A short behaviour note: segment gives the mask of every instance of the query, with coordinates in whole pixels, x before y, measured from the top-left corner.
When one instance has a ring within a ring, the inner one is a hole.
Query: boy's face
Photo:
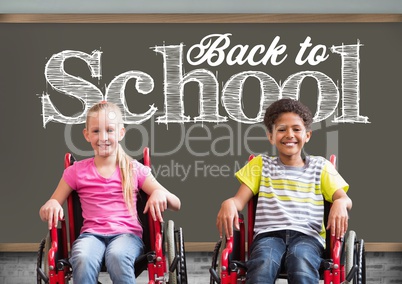
[[[273,126],[272,133],[270,131],[268,134],[268,138],[271,144],[275,146],[278,150],[281,161],[284,163],[293,161],[294,162],[301,162],[301,151],[305,143],[308,142],[311,136],[311,130],[307,131],[303,121],[300,116],[296,114],[291,112],[287,112],[280,115],[275,122]]]

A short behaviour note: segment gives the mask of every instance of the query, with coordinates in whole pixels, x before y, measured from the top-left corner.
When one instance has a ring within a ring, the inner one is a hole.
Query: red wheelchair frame
[[[348,283],[353,280],[353,283],[365,284],[366,280],[365,269],[365,261],[364,240],[357,240],[354,230],[349,232],[349,236],[345,243],[344,238],[337,238],[333,236],[327,230],[327,248],[325,254],[330,258],[322,260],[322,280],[324,280],[324,284],[335,284]],[[225,239],[218,241],[215,247],[213,255],[212,264],[210,268],[210,284],[218,283],[221,284],[231,284],[246,283],[246,275],[247,271],[246,264],[246,241],[245,224],[243,215],[239,213],[239,220],[240,230],[234,232],[234,236],[229,239]],[[247,249],[249,258],[250,250],[254,234],[254,225],[255,211],[258,195],[248,201],[247,208],[247,212],[248,216],[247,221],[248,225],[247,230]],[[325,220],[328,216],[330,207],[330,203],[325,202]],[[332,155],[329,161],[335,166],[336,164],[336,156]],[[281,273],[278,278],[286,278],[286,273]],[[250,156],[249,161],[255,157]]]
[[[153,220],[150,214],[139,214],[143,228],[143,239],[145,246],[145,253],[137,258],[135,262],[135,271],[136,277],[141,274],[144,270],[148,270],[149,284],[178,283],[183,284],[187,284],[187,277],[183,236],[182,229],[175,230],[173,221],[169,220],[167,224],[167,231],[172,232],[165,240],[163,223]],[[67,229],[66,220],[62,219],[60,228],[53,227],[50,231],[48,237],[42,240],[38,253],[37,268],[37,283],[39,284],[43,282],[52,284],[67,283],[72,277],[72,269],[68,259]],[[69,238],[69,247],[71,248],[79,233],[82,223],[81,209],[78,196],[75,191],[67,198]],[[148,197],[141,189],[139,198],[144,202],[137,201],[137,211],[142,212]],[[143,155],[143,164],[150,167],[150,156],[148,148],[144,148]],[[65,168],[73,164],[75,160],[69,152],[65,156],[64,164]],[[169,249],[173,248],[174,252],[168,251],[168,260],[165,256],[165,242],[166,241]],[[47,256],[45,247],[50,245]],[[106,271],[103,266],[102,271]]]

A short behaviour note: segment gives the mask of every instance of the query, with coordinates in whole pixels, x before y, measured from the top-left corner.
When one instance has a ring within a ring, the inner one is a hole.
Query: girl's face
[[[307,131],[303,121],[300,116],[296,114],[291,112],[287,112],[280,115],[275,122],[274,127],[273,125],[272,133],[268,133],[268,138],[272,145],[276,146],[278,150],[281,161],[286,164],[288,161],[289,165],[294,165],[299,166],[299,163],[302,162],[301,157],[301,151],[305,143],[308,142],[311,136],[311,131]],[[292,162],[296,162],[296,164],[292,164]]]
[[[105,109],[107,110],[101,110],[97,112],[90,113],[87,122],[87,126],[83,131],[85,139],[90,143],[94,151],[96,156],[109,157],[107,156],[115,155],[118,147],[118,142],[122,140],[124,136],[125,132],[123,125],[119,120],[119,116],[112,110]]]

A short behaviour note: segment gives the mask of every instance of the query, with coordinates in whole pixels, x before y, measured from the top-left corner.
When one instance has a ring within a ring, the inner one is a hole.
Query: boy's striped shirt
[[[258,199],[254,229],[255,236],[261,233],[282,230],[295,230],[317,238],[325,246],[325,229],[323,225],[324,203],[324,197],[327,201],[332,202],[332,196],[336,190],[341,188],[347,191],[348,185],[334,168],[331,163],[322,157],[312,156],[306,156],[304,167],[294,167],[283,165],[278,157],[272,157],[265,155],[260,155],[255,158],[239,171],[235,174],[240,182],[244,183],[252,190],[254,194],[258,194]]]

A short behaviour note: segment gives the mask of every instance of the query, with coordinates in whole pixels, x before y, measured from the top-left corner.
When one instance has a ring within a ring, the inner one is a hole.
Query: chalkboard
[[[154,174],[160,182],[182,199],[181,212],[169,212],[164,215],[183,228],[186,242],[214,242],[219,238],[215,225],[216,215],[223,200],[234,195],[239,185],[233,174],[247,161],[249,154],[276,153],[267,140],[261,117],[266,106],[281,96],[295,97],[309,106],[315,115],[312,140],[305,147],[305,153],[323,156],[337,154],[339,171],[350,184],[350,196],[354,203],[349,226],[368,242],[402,242],[399,208],[402,192],[399,188],[400,163],[402,156],[399,145],[402,68],[402,16],[360,15],[349,16],[307,15],[292,16],[286,15],[185,15],[36,15],[0,15],[0,94],[1,152],[0,243],[37,243],[46,234],[46,225],[39,220],[38,210],[53,192],[62,174],[64,153],[71,152],[78,160],[91,156],[91,148],[82,136],[82,121],[87,104],[104,99],[125,102],[127,135],[122,143],[129,154],[138,158],[144,145],[150,147]]]

